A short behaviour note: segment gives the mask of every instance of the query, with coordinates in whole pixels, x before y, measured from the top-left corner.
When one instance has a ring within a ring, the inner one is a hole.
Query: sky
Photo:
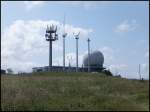
[[[58,26],[58,40],[53,42],[53,65],[63,65],[63,52],[62,35],[64,30],[63,23],[64,19],[64,15],[66,15],[65,24],[65,32],[67,32],[66,43],[66,65],[67,67],[70,59],[71,59],[71,65],[74,66],[76,65],[76,45],[73,33],[77,33],[80,32],[79,39],[79,66],[82,66],[84,56],[87,54],[87,38],[91,38],[90,47],[91,52],[97,50],[101,51],[104,56],[104,66],[116,75],[116,74],[120,74],[123,78],[139,78],[138,69],[140,63],[141,67],[141,74],[144,79],[149,79],[149,1],[121,1],[123,2],[115,1],[49,1],[2,1],[1,4],[1,68],[4,69],[11,68],[15,73],[20,72],[31,72],[33,67],[37,67],[48,66],[49,54],[49,45],[45,38],[45,33],[47,25],[51,25],[53,24]]]

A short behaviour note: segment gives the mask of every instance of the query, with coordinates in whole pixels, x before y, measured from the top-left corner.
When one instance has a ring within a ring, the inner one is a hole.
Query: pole
[[[78,38],[76,38],[76,72],[78,72]]]
[[[63,69],[65,72],[65,37],[63,37]]]
[[[88,72],[90,72],[90,39],[88,37]]]
[[[57,25],[54,29],[54,25],[52,25],[49,27],[47,26],[45,37],[46,37],[46,41],[49,41],[49,68],[48,66],[49,69],[47,70],[51,71],[52,69],[52,41],[54,41],[58,39],[58,34],[56,34],[57,29]],[[54,34],[54,37],[51,35]]]
[[[76,40],[76,72],[78,72],[78,41],[80,32],[76,35],[74,35]],[[74,34],[74,33],[73,32],[73,34]]]
[[[140,68],[140,63],[139,66],[139,75],[141,81],[141,77]]]
[[[52,62],[52,41],[49,41],[49,68],[51,72]]]
[[[67,33],[65,33],[65,13],[64,16],[64,23],[63,21],[64,34],[62,35],[63,39],[63,71],[65,71],[65,38],[67,35]]]

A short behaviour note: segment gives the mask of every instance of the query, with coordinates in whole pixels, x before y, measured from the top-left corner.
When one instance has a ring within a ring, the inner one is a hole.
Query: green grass
[[[103,111],[107,110],[112,111],[149,111],[149,81],[145,81],[131,80],[122,78],[107,76],[103,74],[98,73],[94,74],[90,73],[34,73],[30,76],[4,75],[1,76],[1,109],[4,111],[15,111],[24,110],[29,111],[27,110],[34,111],[47,111],[45,110],[54,111],[83,111],[81,110],[88,111]]]

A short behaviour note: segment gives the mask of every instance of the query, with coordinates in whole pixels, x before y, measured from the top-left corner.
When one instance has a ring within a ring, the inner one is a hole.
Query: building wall
[[[46,66],[44,67],[37,67],[33,68],[33,72],[40,72],[49,71],[48,67],[49,68],[50,67]],[[53,66],[51,69],[51,71],[58,72],[63,72],[64,70],[63,71],[63,66]],[[93,72],[99,72],[104,68],[100,67],[96,67],[92,66],[91,68],[90,66],[90,71]],[[65,67],[65,71],[68,72],[76,72],[76,67]],[[78,71],[81,72],[88,72],[88,67],[78,67]]]

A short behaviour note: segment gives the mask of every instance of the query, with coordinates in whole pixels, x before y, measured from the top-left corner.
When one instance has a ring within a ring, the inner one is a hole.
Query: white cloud
[[[121,74],[119,75],[124,76],[128,67],[126,64],[110,64],[112,65],[108,66],[109,70],[115,75]],[[125,77],[126,77],[126,76],[125,75]]]
[[[80,37],[82,38],[83,37],[87,38],[90,32],[91,33],[94,31],[91,29],[85,29],[77,27],[70,25],[66,24],[65,29],[68,34],[68,37],[72,37],[74,32],[76,35],[79,31],[80,33]],[[63,28],[62,27],[62,29],[63,29]]]
[[[34,7],[36,6],[40,6],[44,4],[46,2],[44,1],[24,1],[25,7],[26,5],[27,10],[29,10]]]
[[[112,62],[114,59],[114,50],[111,48],[107,46],[105,46],[99,49],[103,54],[104,56],[104,63],[107,65],[111,63],[112,63]]]
[[[87,9],[90,8],[94,8],[100,6],[104,5],[102,6],[107,5],[108,5],[112,3],[111,1],[66,1],[64,2],[63,3],[71,5],[76,6],[80,5]]]
[[[13,24],[12,24],[5,29],[1,39],[1,66],[7,68],[11,68],[17,71],[21,69],[22,70],[28,70],[29,72],[29,67],[31,72],[31,68],[36,65],[36,66],[45,65],[43,64],[45,63],[36,61],[39,60],[38,57],[41,58],[45,58],[43,57],[48,56],[48,42],[45,41],[45,36],[44,38],[46,26],[51,24],[58,25],[59,29],[58,31],[59,35],[63,34],[61,32],[63,28],[60,22],[52,20],[48,21],[36,20],[25,21],[21,20],[16,20],[18,21],[14,21]],[[66,32],[68,32],[68,36],[73,38],[73,32],[75,32],[80,31],[81,33],[80,37],[83,38],[87,36],[91,31],[90,29],[86,29],[77,27],[75,27],[72,25],[66,25]],[[57,40],[53,46],[53,52],[61,52],[62,50],[62,42],[60,42],[60,40]],[[59,36],[59,39],[61,38],[61,36]]]
[[[144,78],[149,79],[149,63],[143,63],[141,66],[141,76]]]
[[[69,66],[69,60],[72,67],[73,65],[75,68],[76,64],[76,53],[72,52],[69,53],[66,53],[66,54],[65,58],[66,56],[65,60],[65,65],[68,66]],[[55,58],[53,62],[54,62],[54,65],[59,65],[63,66],[63,56]],[[78,66],[81,67],[83,63],[83,58],[85,54],[84,52],[83,54],[79,54],[78,57]]]
[[[130,22],[127,20],[126,20],[121,23],[116,27],[115,32],[123,33],[132,31],[136,29],[138,25],[136,21],[137,20],[133,20]]]
[[[148,69],[149,64],[147,63],[145,63],[141,65],[143,70],[146,69]]]
[[[141,73],[142,77],[147,78],[145,79],[149,79],[149,50],[145,53],[144,57],[147,59],[144,61],[147,61],[142,64],[141,65]]]
[[[65,5],[78,6],[81,5],[79,6],[83,6],[83,8],[87,9],[91,9],[92,7],[92,9],[97,7],[102,6],[108,5],[114,3],[110,1],[49,1],[51,2],[45,1],[24,1],[24,3],[26,7],[27,10],[29,10],[35,7],[36,6],[41,6],[45,4],[45,3],[49,3],[57,5],[61,4],[59,5]]]
[[[29,10],[34,7],[36,6],[40,6],[46,3],[49,3],[57,5],[59,4],[62,5],[68,5],[75,6],[79,6],[79,5],[86,9],[90,9],[97,8],[101,6],[105,6],[116,5],[116,4],[121,5],[131,5],[135,4],[133,5],[144,3],[142,2],[138,1],[140,2],[127,1],[121,2],[117,1],[113,2],[115,1],[24,1],[24,5],[25,4],[27,9]]]
[[[149,52],[148,50],[145,54],[145,57],[149,57]]]
[[[128,66],[125,64],[114,64],[116,65],[113,64],[109,66],[109,69],[124,69]]]
[[[107,70],[108,68],[113,74],[114,75],[119,75],[119,74],[123,77],[130,77],[127,73],[128,65],[123,63],[118,63],[115,58],[116,55],[115,54],[116,50],[112,49],[111,47],[105,46],[99,49],[103,54],[104,56],[104,68],[105,66]]]

